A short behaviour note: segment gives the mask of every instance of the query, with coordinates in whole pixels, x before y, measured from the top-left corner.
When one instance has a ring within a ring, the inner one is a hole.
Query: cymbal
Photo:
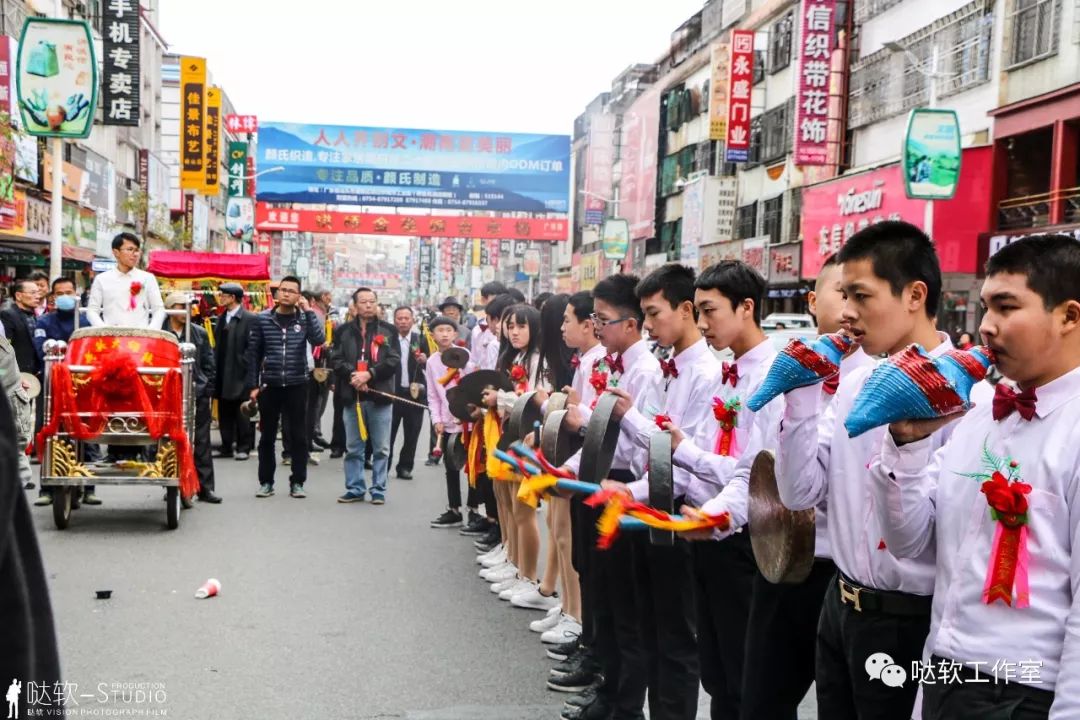
[[[813,566],[815,547],[815,509],[792,511],[785,507],[781,501],[775,478],[775,461],[772,453],[766,449],[758,454],[752,465],[749,486],[749,532],[755,560],[763,576],[772,583],[800,583],[808,577]]]

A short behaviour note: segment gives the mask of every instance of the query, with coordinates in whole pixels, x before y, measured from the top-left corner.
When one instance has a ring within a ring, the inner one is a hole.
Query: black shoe
[[[501,532],[497,523],[491,523],[486,534],[481,537],[477,542],[477,544],[490,545],[498,544],[501,540]]]
[[[324,449],[327,449],[331,447],[331,443],[320,436],[318,436],[313,439],[313,443]]]
[[[340,449],[333,449],[330,454],[330,459],[338,459],[344,456],[344,451]]]
[[[547,656],[553,660],[564,661],[573,655],[578,651],[580,642],[576,639],[564,643],[547,647],[546,652]]]
[[[435,466],[439,463],[437,459],[429,456],[425,462],[425,466],[430,467]]]
[[[560,716],[560,720],[608,720],[613,716],[614,710],[607,700],[602,696],[598,694],[590,705],[582,706],[575,706],[565,705]]]
[[[473,511],[469,511],[466,525],[458,532],[462,535],[467,536],[482,537],[487,535],[490,530],[491,523],[484,517]]]
[[[181,505],[183,509],[188,510],[192,509],[194,507],[194,503],[191,497],[186,497],[181,494]]]
[[[198,492],[198,499],[202,502],[213,504],[219,504],[222,502],[222,498],[211,491],[207,490]]]
[[[31,481],[32,482],[27,482],[24,486],[25,491],[26,490],[32,490],[36,488],[36,487],[35,483]]]
[[[580,693],[572,696],[565,701],[566,706],[582,708],[590,705],[596,701],[599,691],[603,684],[603,677],[598,674],[592,684]]]
[[[567,659],[557,663],[548,671],[551,678],[556,678],[577,673],[584,668],[589,670],[595,673],[599,672],[599,666],[590,648],[579,643],[577,648]]]
[[[369,471],[373,470],[373,466],[371,462],[372,461],[365,461],[364,468]]]
[[[577,693],[582,692],[592,685],[596,678],[596,673],[594,669],[583,665],[577,672],[555,678],[550,678],[547,683],[547,688],[556,692]]]
[[[398,479],[408,480],[412,480],[413,478],[412,472],[409,470],[398,470],[396,474]]]
[[[450,509],[448,509],[437,518],[430,523],[430,527],[435,528],[448,528],[459,527],[462,523],[462,516],[460,512]]]
[[[234,453],[231,451],[219,451],[213,455],[214,458],[219,459],[230,458],[234,457]]]

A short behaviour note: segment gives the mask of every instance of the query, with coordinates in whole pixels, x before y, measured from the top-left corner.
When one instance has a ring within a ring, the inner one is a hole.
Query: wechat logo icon
[[[891,656],[886,653],[878,652],[869,656],[865,663],[865,668],[870,680],[878,680],[887,686],[895,688],[902,688],[907,679],[907,673],[903,668],[895,663]]]

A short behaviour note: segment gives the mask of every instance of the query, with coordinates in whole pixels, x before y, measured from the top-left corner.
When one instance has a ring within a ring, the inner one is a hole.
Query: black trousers
[[[279,423],[287,426],[290,443],[289,454],[291,461],[290,483],[303,485],[306,481],[309,452],[307,433],[307,383],[292,386],[264,388],[258,398],[261,423],[261,435],[259,445],[259,483],[273,486],[276,467],[275,446]]]
[[[752,554],[748,532],[736,533],[721,541],[704,541],[692,543],[694,571],[694,593],[696,602],[697,638],[702,686],[711,697],[710,714],[712,720],[739,720],[744,673],[743,669],[754,577],[758,571]]]
[[[235,446],[235,452],[250,453],[254,446],[254,427],[250,420],[240,412],[240,406],[245,398],[231,399],[218,398],[219,429],[221,438],[221,452],[227,454],[233,452]]]
[[[313,376],[309,378],[307,407],[308,421],[308,435],[309,447],[316,437],[322,438],[321,419],[325,411],[329,394],[329,381],[322,383],[317,382]]]
[[[590,544],[594,617],[595,652],[602,669],[604,684],[599,690],[614,709],[615,720],[637,720],[644,717],[643,709],[648,685],[648,658],[641,633],[634,575],[634,552],[633,539],[624,535],[616,540],[608,550],[596,549],[595,540]],[[609,474],[614,479],[625,482],[635,479],[628,470],[614,470]],[[594,527],[602,512],[602,508],[587,508],[591,514],[587,522]]]
[[[634,574],[639,622],[648,667],[648,697],[650,717],[674,720],[692,720],[696,717],[699,682],[699,652],[696,636],[696,621],[693,562],[690,543],[677,538],[672,546],[653,545],[649,540],[649,532],[632,532],[625,538],[633,543]],[[728,592],[735,595],[729,583]]]
[[[572,564],[579,577],[582,613],[581,623],[582,631],[580,636],[583,643],[590,647],[595,645],[595,628],[593,603],[595,599],[593,549],[596,542],[597,532],[593,510],[585,505],[581,496],[576,494],[571,499],[571,558]]]
[[[948,682],[924,683],[923,688],[923,720],[1047,720],[1055,695],[1053,691],[1012,682],[994,682],[993,675],[988,675],[986,667],[980,671],[978,680],[973,682],[975,671],[965,667],[958,673],[963,682],[957,682],[955,678]],[[944,658],[932,656],[931,660],[936,667]]]
[[[336,391],[332,393],[334,398],[332,402],[333,414],[332,434],[331,443],[331,450],[344,453],[346,448],[345,429],[343,415],[344,406],[340,398],[340,393]]]
[[[448,451],[444,452],[445,464],[444,462],[448,502],[448,507],[456,509],[460,509],[462,504],[461,485],[461,472],[454,462],[453,454]],[[442,440],[444,448],[448,448],[452,436],[444,431]],[[395,422],[397,419],[395,408]],[[470,501],[471,499],[471,487],[470,489]]]
[[[835,582],[836,566],[830,559],[818,558],[814,562],[809,576],[799,584],[772,584],[759,573],[755,573],[747,634],[752,640],[746,643],[741,706],[741,717],[745,720],[796,720],[798,706],[814,681],[817,632],[824,597],[830,583]]]
[[[851,606],[841,603],[838,585],[835,576],[826,593],[818,630],[816,686],[819,717],[831,720],[910,720],[919,683],[909,681],[899,688],[887,686],[879,680],[870,680],[865,667],[866,660],[874,653],[887,653],[900,668],[910,675],[913,662],[920,660],[930,621],[930,613],[911,616],[892,615],[879,612],[857,611]]]
[[[211,441],[211,422],[212,418],[211,405],[211,397],[201,397],[196,400],[195,424],[193,446],[194,462],[199,481],[201,492],[214,491],[215,483]]]
[[[426,416],[425,409],[398,402],[393,404],[393,411],[390,446],[392,457],[399,426],[403,426],[403,444],[397,460],[396,473],[405,470],[411,472],[414,466],[414,462],[419,435]],[[407,386],[396,388],[396,395],[407,400],[414,401]],[[450,436],[443,436],[443,448],[445,453]],[[459,497],[458,506],[460,506],[460,490]],[[447,477],[449,483],[449,473]]]

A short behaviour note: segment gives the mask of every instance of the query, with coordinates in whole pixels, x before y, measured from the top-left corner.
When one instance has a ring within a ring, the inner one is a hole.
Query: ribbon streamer
[[[673,515],[632,500],[620,491],[605,491],[607,495],[606,506],[597,523],[599,534],[597,545],[598,549],[609,549],[617,538],[620,528],[635,529],[644,527],[676,532],[684,532],[708,529],[718,529],[724,532],[730,528],[730,516],[727,512],[716,515],[708,515],[702,519],[690,518],[680,515]],[[586,500],[586,504],[593,506],[599,504],[594,502],[601,492]]]

